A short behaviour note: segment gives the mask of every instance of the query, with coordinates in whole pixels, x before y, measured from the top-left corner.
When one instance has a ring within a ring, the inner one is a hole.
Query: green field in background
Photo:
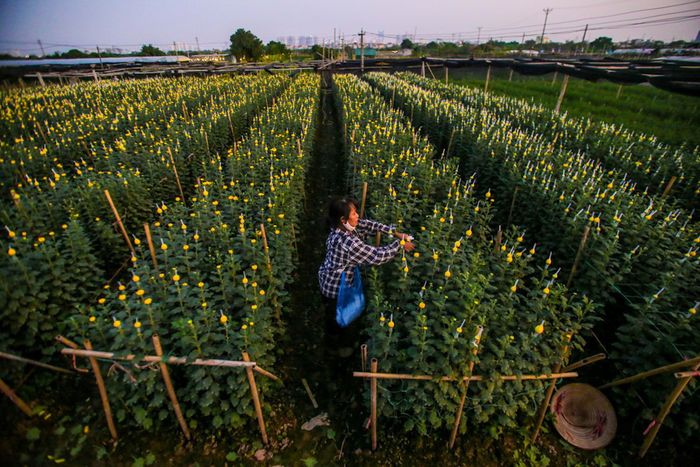
[[[665,91],[649,85],[623,85],[618,98],[619,85],[606,81],[591,82],[573,77],[569,79],[568,87],[561,109],[573,117],[587,117],[623,126],[632,130],[655,135],[659,140],[675,146],[700,146],[700,114],[699,110],[700,98],[692,97]],[[512,81],[509,81],[510,69],[492,69],[489,92],[535,101],[549,108],[554,108],[561,89],[563,75],[526,76],[513,72]],[[470,69],[468,70],[449,70],[449,82],[458,84],[483,88],[485,83],[486,69]],[[437,79],[444,79],[444,71],[434,72]]]

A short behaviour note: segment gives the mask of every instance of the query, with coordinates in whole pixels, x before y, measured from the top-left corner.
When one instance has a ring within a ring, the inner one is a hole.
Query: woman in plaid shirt
[[[348,284],[352,284],[354,274],[353,270],[355,266],[374,265],[384,264],[394,258],[402,246],[400,240],[404,240],[403,248],[409,252],[415,248],[409,235],[397,232],[393,226],[388,226],[369,219],[359,219],[356,200],[348,198],[340,198],[332,201],[329,207],[329,218],[330,232],[326,241],[327,253],[318,273],[320,289],[324,297],[335,307],[335,300],[338,295],[342,271],[346,273],[345,277]],[[395,241],[386,246],[378,247],[371,246],[363,241],[368,234],[379,232],[397,237]]]

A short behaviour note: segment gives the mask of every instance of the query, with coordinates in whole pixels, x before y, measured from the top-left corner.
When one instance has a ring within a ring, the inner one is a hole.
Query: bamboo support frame
[[[0,378],[0,391],[12,401],[23,413],[29,417],[33,417],[33,412],[29,405],[25,402]]]
[[[469,380],[462,382],[463,387],[463,391],[461,396],[460,403],[452,430],[449,445],[451,450],[454,446],[458,430],[460,425],[467,394],[469,385]],[[476,358],[479,350],[479,346],[483,330],[483,326],[478,326],[476,335],[474,339],[474,347],[472,350],[473,357]],[[469,375],[472,374],[475,363],[476,362],[472,359],[469,364]]]
[[[112,210],[114,214],[122,234],[132,254],[132,256],[136,256],[134,248],[128,236],[128,234],[123,223],[109,192],[109,190],[104,190],[104,193]]]
[[[700,356],[698,356],[693,358],[672,364],[663,366],[628,377],[613,381],[599,387],[599,389],[605,389],[605,388],[617,386],[634,382],[653,376],[674,371],[692,366],[700,363]]]
[[[543,380],[578,377],[578,373],[574,372],[567,372],[535,375],[531,374],[523,375],[510,375],[498,376],[495,378],[490,378],[479,375],[459,378],[448,376],[417,375],[394,373],[362,372],[353,372],[353,377],[364,378],[368,378],[373,380],[380,379],[412,380],[433,381],[442,381],[451,382],[468,380],[474,382],[487,382],[495,380],[506,381],[518,381]]]
[[[674,374],[675,378],[679,379],[683,378],[692,377],[696,377],[700,376],[700,371],[687,371],[683,372],[678,372]]]
[[[0,352],[0,358],[32,365],[57,372],[68,374],[74,374],[72,371],[34,360],[19,356],[3,352]]]
[[[184,194],[177,169],[170,147],[169,148],[168,146],[167,151],[169,155],[171,163],[173,167],[173,171],[176,179],[176,183],[181,196],[183,202],[185,201],[185,197]]]
[[[371,402],[371,413],[370,418],[372,451],[376,450],[377,446],[377,378],[373,377],[370,382]],[[372,358],[370,366],[371,371],[370,375],[378,375],[377,371],[378,369],[378,362],[376,358]]]
[[[539,409],[536,424],[531,439],[533,443],[536,441],[542,424],[546,415],[547,410],[556,385],[556,379],[552,380]],[[561,361],[554,366],[553,370],[554,374],[560,372],[563,363],[566,359],[568,354],[568,346],[573,335],[569,332],[566,336],[566,343],[563,348],[562,353]]]
[[[362,194],[361,205],[359,216],[360,218],[364,218],[365,209],[368,184],[367,182],[363,182]]]
[[[261,405],[253,371],[252,368],[246,368],[246,373],[252,396],[257,419],[261,433],[263,444],[268,445],[268,440]],[[249,362],[250,358],[247,352],[243,352],[242,354],[244,362]]]
[[[144,229],[146,236],[147,241],[153,264],[154,267],[157,271],[158,267],[156,252],[153,242],[149,224],[144,222]]]
[[[188,427],[181,410],[169,373],[166,363],[165,364],[162,360],[159,365],[164,381],[168,395],[170,399],[178,421],[183,432],[188,441],[191,437]],[[157,356],[162,357],[163,353],[160,341],[159,336],[153,334],[152,339],[153,345]]]
[[[590,231],[590,227],[591,226],[587,225],[584,230],[576,255],[575,260],[568,278],[566,286],[569,288],[573,280],[575,273],[580,262],[583,251],[587,242]]]
[[[654,424],[650,431],[646,434],[642,445],[639,452],[639,457],[643,458],[653,442],[660,428],[671,409],[674,404],[683,392],[693,377],[688,376],[679,380],[674,389],[670,394],[654,420]],[[693,371],[700,369],[700,363],[698,363],[693,366]]]
[[[109,430],[114,441],[116,441],[118,437],[112,414],[111,408],[108,395],[106,389],[99,365],[95,356],[90,356],[89,360],[91,364],[98,388]],[[84,345],[87,351],[92,351],[92,346],[89,340],[85,340]]]

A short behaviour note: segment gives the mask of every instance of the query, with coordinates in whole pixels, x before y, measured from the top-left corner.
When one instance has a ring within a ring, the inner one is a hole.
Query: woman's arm
[[[360,219],[356,228],[359,232],[357,233],[372,233],[381,232],[387,234],[391,234],[395,231],[395,227],[392,225],[386,225],[376,221],[368,219]]]
[[[347,242],[343,247],[347,251],[349,261],[355,264],[362,265],[380,265],[389,261],[395,257],[401,247],[400,242],[397,240],[386,246],[378,247],[374,247],[353,236],[347,236]]]

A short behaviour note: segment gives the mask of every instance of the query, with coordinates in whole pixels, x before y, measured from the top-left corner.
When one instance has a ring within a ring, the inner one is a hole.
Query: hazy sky
[[[114,46],[132,50],[147,42],[171,50],[173,41],[190,44],[194,50],[196,36],[202,48],[226,48],[232,33],[238,28],[247,28],[266,42],[289,36],[310,36],[332,39],[335,27],[338,38],[344,33],[346,42],[356,41],[361,27],[368,32],[366,39],[372,42],[382,30],[387,35],[416,35],[416,40],[429,39],[484,41],[490,38],[520,41],[524,32],[532,39],[541,33],[546,8],[550,8],[546,35],[553,40],[581,40],[584,26],[589,23],[588,40],[604,35],[618,41],[630,38],[677,39],[693,40],[700,29],[700,0],[484,0],[478,1],[456,0],[356,0],[348,2],[307,0],[0,0],[0,51],[39,54],[37,39],[41,39],[47,53],[74,47],[80,49]]]

